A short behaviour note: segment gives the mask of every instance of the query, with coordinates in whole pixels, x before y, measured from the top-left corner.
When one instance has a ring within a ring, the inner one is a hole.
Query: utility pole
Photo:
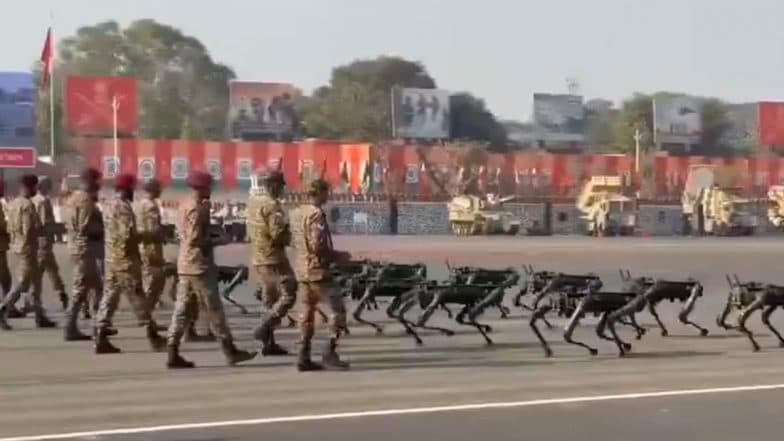
[[[635,128],[635,132],[633,138],[635,142],[635,161],[634,165],[635,169],[635,173],[639,174],[640,170],[640,142],[642,138],[642,135],[639,128]]]
[[[120,168],[118,148],[118,111],[120,104],[115,93],[112,97],[112,99],[113,142],[115,171],[115,176],[118,176]]]

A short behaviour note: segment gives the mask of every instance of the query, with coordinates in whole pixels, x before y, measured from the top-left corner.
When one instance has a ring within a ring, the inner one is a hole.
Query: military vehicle
[[[738,235],[752,235],[759,223],[757,216],[753,214],[750,200],[740,196],[741,188],[734,186],[732,171],[724,167],[710,164],[691,165],[682,197],[683,212],[689,223],[692,231],[700,231],[717,236]]]
[[[768,208],[767,213],[770,223],[779,229],[784,229],[784,185],[774,185],[769,188],[768,195]]]
[[[634,235],[637,223],[636,209],[634,201],[630,198],[622,194],[623,184],[621,176],[593,176],[585,185],[576,202],[576,206],[583,214],[582,218],[587,222],[586,229],[588,234],[593,236]]]
[[[473,195],[462,194],[454,197],[448,202],[449,222],[452,233],[459,236],[474,235],[488,235],[495,234],[516,235],[520,231],[521,221],[511,212],[503,210],[502,204],[516,198],[512,196],[497,199],[491,198],[484,199]]]

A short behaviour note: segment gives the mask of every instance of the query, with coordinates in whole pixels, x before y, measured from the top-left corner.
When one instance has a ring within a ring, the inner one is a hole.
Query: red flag
[[[46,39],[42,50],[41,57],[41,62],[43,63],[42,84],[47,85],[51,76],[53,54],[52,41],[52,37],[51,26],[47,32]]]

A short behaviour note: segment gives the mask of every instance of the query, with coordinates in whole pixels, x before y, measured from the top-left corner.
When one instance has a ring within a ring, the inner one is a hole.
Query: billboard
[[[680,144],[689,145],[699,143],[702,131],[701,110],[701,102],[696,98],[684,96],[676,97],[658,97],[653,99],[654,125],[654,139],[656,144]]]
[[[759,133],[759,141],[762,146],[784,146],[784,102],[760,102],[758,107]]]
[[[0,72],[0,147],[33,147],[35,143],[35,116],[36,94],[32,73],[24,72]]]
[[[108,137],[113,136],[114,125],[113,120],[113,99],[115,96],[118,104],[117,115],[117,131],[120,136],[133,136],[137,133],[138,127],[137,86],[136,79],[131,77],[76,77],[72,76],[67,78],[65,96],[66,129],[72,134],[79,136],[97,136]]]
[[[585,128],[584,109],[582,96],[576,95],[535,93],[533,101],[533,116],[535,128],[535,139],[548,142],[583,142],[585,138],[584,134]]]
[[[392,92],[393,102],[393,113],[394,133],[397,138],[426,139],[441,139],[450,137],[450,92],[439,89],[394,88]]]
[[[259,140],[279,137],[292,132],[293,126],[293,108],[294,100],[301,95],[301,91],[291,84],[248,81],[230,81],[229,86],[230,101],[228,118],[231,136],[235,140]]]

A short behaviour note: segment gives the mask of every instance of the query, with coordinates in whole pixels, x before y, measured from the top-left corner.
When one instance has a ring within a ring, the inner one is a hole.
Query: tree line
[[[64,145],[66,138],[60,124],[63,111],[63,79],[69,75],[102,76],[133,76],[138,80],[140,137],[160,139],[226,140],[229,97],[228,83],[237,76],[231,67],[213,59],[208,50],[198,39],[171,26],[148,19],[140,19],[123,28],[113,20],[79,28],[75,34],[60,41],[55,69],[55,128],[58,145]],[[393,87],[437,88],[437,83],[423,64],[397,57],[380,56],[376,58],[358,60],[333,68],[329,83],[316,89],[311,95],[298,98],[294,105],[294,128],[298,136],[328,139],[343,139],[372,142],[390,139],[392,135],[390,91]],[[595,99],[585,102],[586,143],[600,151],[615,152],[634,151],[634,130],[641,130],[643,149],[651,149],[653,141],[652,99],[672,92],[660,92],[655,94],[637,93],[617,106],[607,100]],[[508,140],[506,127],[487,107],[484,101],[468,92],[456,92],[450,99],[452,140],[479,142],[495,152],[525,147]],[[731,119],[732,105],[715,98],[703,98],[703,135],[695,154],[725,154],[729,151],[751,152],[758,148],[754,131],[742,128],[739,135]],[[48,90],[41,94],[37,133],[41,150],[47,150],[49,137]]]

